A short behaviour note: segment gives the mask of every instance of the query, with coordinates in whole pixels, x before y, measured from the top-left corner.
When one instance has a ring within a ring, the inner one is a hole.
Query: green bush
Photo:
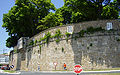
[[[32,39],[29,44],[30,45],[34,45],[34,41]]]

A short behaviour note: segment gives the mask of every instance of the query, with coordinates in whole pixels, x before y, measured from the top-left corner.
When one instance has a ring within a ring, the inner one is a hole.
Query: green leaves
[[[47,28],[48,28],[46,23],[46,27],[45,28],[44,23],[50,18],[47,15],[48,15],[50,10],[55,10],[55,8],[53,4],[52,5],[51,0],[16,0],[15,4],[8,13],[3,15],[3,23],[2,27],[4,27],[8,33],[10,37],[9,38],[13,37],[11,36],[15,37],[19,37],[17,38],[24,37],[32,37],[34,35]],[[9,42],[8,40],[6,45],[9,47],[13,47],[12,44],[14,44],[12,39],[9,39]],[[48,18],[47,20],[44,20],[44,17],[45,19]],[[55,23],[55,26],[57,24],[59,23]],[[39,30],[36,28],[40,28]],[[52,24],[53,26],[54,24],[54,23]],[[47,17],[45,17],[46,15]]]
[[[16,46],[18,38],[14,36],[9,37],[6,41],[6,46],[9,48]]]
[[[102,15],[101,13],[102,18],[107,19],[114,19],[118,18],[118,13],[117,9],[116,11],[114,7],[110,7],[108,4],[107,6],[103,8],[103,10]]]
[[[43,30],[48,28],[58,26],[63,24],[61,22],[64,20],[60,14],[55,14],[51,12],[52,13],[50,13],[46,16],[44,17],[46,18],[43,18],[40,20],[39,21],[41,25],[37,25],[39,26],[37,28],[41,30],[42,28]]]

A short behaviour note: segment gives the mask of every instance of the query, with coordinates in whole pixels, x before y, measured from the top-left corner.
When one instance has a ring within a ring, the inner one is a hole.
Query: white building
[[[1,54],[0,55],[0,64],[6,65],[9,64],[9,55]]]

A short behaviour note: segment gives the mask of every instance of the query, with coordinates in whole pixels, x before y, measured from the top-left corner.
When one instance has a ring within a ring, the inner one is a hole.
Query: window
[[[110,23],[107,23],[107,30],[113,29],[112,28],[112,23],[108,22]]]
[[[73,32],[73,27],[72,26],[68,26],[67,28],[67,32],[72,34]]]

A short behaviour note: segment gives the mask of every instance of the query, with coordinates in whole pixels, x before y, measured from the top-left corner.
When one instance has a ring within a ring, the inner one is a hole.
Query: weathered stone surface
[[[10,60],[10,65],[14,64],[15,66],[14,70],[15,69],[26,70],[35,71],[39,71],[38,68],[39,66],[41,71],[55,70],[55,67],[53,63],[55,62],[57,63],[56,70],[63,70],[63,64],[66,63],[67,65],[67,70],[73,70],[74,65],[77,64],[81,64],[83,68],[83,70],[96,69],[103,69],[116,67],[120,67],[120,46],[120,42],[116,40],[119,38],[120,38],[119,34],[120,24],[117,20],[103,20],[105,21],[100,20],[102,21],[97,21],[85,22],[77,24],[73,24],[69,26],[73,26],[73,32],[76,33],[83,29],[86,29],[91,26],[96,27],[101,27],[105,29],[106,29],[106,23],[108,22],[112,22],[113,26],[113,29],[118,30],[113,33],[112,31],[110,32],[97,32],[93,34],[86,34],[84,37],[74,38],[69,39],[68,42],[65,40],[65,34],[67,31],[67,26],[58,27],[49,29],[36,35],[29,40],[28,43],[29,43],[31,39],[39,40],[42,36],[43,38],[43,34],[49,31],[53,36],[57,30],[60,29],[61,33],[64,34],[64,36],[59,43],[55,43],[57,42],[54,40],[53,40],[47,44],[42,44],[41,47],[41,54],[39,45],[33,47],[31,46],[28,47],[24,50],[23,48],[19,53],[15,54],[11,54],[10,56],[11,62]],[[14,57],[15,61],[13,63],[13,59]],[[76,35],[72,35],[74,36],[78,36],[77,33]],[[25,60],[22,60],[23,59]]]

